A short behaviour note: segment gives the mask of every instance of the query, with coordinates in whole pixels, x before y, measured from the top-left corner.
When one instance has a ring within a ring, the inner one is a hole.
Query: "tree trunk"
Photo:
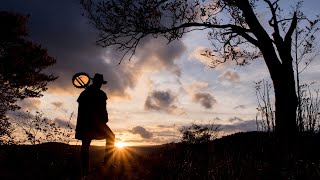
[[[278,58],[273,48],[264,48],[263,55],[272,79],[274,88],[275,96],[275,121],[276,125],[275,130],[278,135],[283,138],[287,139],[293,136],[297,133],[296,116],[296,112],[298,101],[296,92],[294,72],[293,70],[292,63],[290,63],[290,59],[281,63]],[[271,62],[278,62],[280,63],[269,63]],[[287,58],[292,56],[289,54]]]
[[[273,81],[275,93],[275,115],[276,127],[275,129],[277,134],[278,134],[282,137],[289,138],[297,133],[296,116],[296,108],[297,110],[298,101],[296,93],[295,82],[294,77],[292,72],[292,74],[285,70],[282,70],[279,74]]]
[[[297,17],[295,12],[289,29],[284,38],[281,37],[277,26],[279,22],[274,22],[273,28],[274,26],[273,41],[270,37],[259,21],[253,10],[249,0],[241,1],[232,1],[224,0],[227,2],[238,7],[242,10],[246,22],[257,40],[258,41],[253,41],[249,37],[250,42],[254,42],[253,44],[259,48],[262,53],[264,59],[267,66],[273,82],[275,93],[275,117],[276,125],[275,130],[279,136],[288,138],[297,132],[296,123],[297,96],[296,92],[294,72],[292,65],[293,60],[291,54],[291,35],[297,24]],[[277,17],[273,13],[273,18],[270,20],[276,21]],[[247,36],[243,36],[244,38],[248,40]]]
[[[276,75],[273,75],[273,80],[275,95],[275,120],[276,124],[275,131],[278,138],[277,145],[278,152],[276,156],[277,160],[277,164],[274,166],[280,169],[284,167],[287,167],[290,162],[295,160],[293,156],[297,131],[296,118],[296,111],[298,102],[295,85],[295,81],[293,69],[291,64],[282,63],[279,67],[277,67]]]

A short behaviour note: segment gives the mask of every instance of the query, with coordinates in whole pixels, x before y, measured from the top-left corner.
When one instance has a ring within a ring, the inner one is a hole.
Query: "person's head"
[[[93,78],[93,86],[98,87],[96,88],[101,88],[102,84],[106,84],[108,82],[103,79],[103,75],[101,74],[96,73]]]

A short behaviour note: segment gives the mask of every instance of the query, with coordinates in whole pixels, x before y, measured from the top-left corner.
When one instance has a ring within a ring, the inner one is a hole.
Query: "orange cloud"
[[[58,108],[62,107],[64,103],[62,102],[52,102],[51,104],[57,108]]]
[[[240,80],[240,75],[239,77],[238,73],[229,71],[224,72],[221,76],[220,74],[219,78],[225,79],[231,82],[239,82]]]
[[[195,91],[208,87],[209,84],[206,82],[195,81],[190,84],[184,86],[184,89],[190,94],[191,94]]]
[[[236,63],[229,59],[228,58],[225,62],[224,60],[219,53],[215,52],[210,49],[203,47],[198,47],[189,55],[189,59],[193,59],[197,60],[205,65],[209,67],[215,67],[215,69],[220,70],[222,70],[229,66],[233,65]],[[219,63],[219,62],[223,62],[224,63]],[[214,65],[219,64],[216,66]]]
[[[26,99],[19,101],[18,104],[20,106],[22,110],[27,111],[38,110],[41,104],[41,101],[37,98],[26,98]]]

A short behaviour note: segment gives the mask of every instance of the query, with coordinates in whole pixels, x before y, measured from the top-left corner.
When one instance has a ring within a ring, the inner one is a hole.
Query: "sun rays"
[[[110,176],[119,175],[124,176],[131,175],[136,164],[137,159],[136,159],[138,154],[135,149],[135,148],[128,146],[128,143],[124,142],[116,142],[113,148],[106,148],[106,159],[104,167],[105,173],[105,175]],[[115,169],[113,168],[110,169],[110,167],[115,167]],[[125,175],[123,174],[125,171]]]
[[[116,141],[115,146],[117,149],[122,149],[128,146],[128,144],[124,142],[117,142]]]

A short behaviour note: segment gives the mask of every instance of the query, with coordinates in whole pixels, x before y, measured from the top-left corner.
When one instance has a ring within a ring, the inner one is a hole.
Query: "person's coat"
[[[108,139],[114,141],[114,135],[110,128],[106,124],[108,121],[108,114],[106,108],[106,103],[107,97],[106,93],[99,89],[92,86],[89,86],[82,92],[77,100],[79,104],[78,109],[78,116],[77,121],[75,138],[81,140],[104,139]]]

